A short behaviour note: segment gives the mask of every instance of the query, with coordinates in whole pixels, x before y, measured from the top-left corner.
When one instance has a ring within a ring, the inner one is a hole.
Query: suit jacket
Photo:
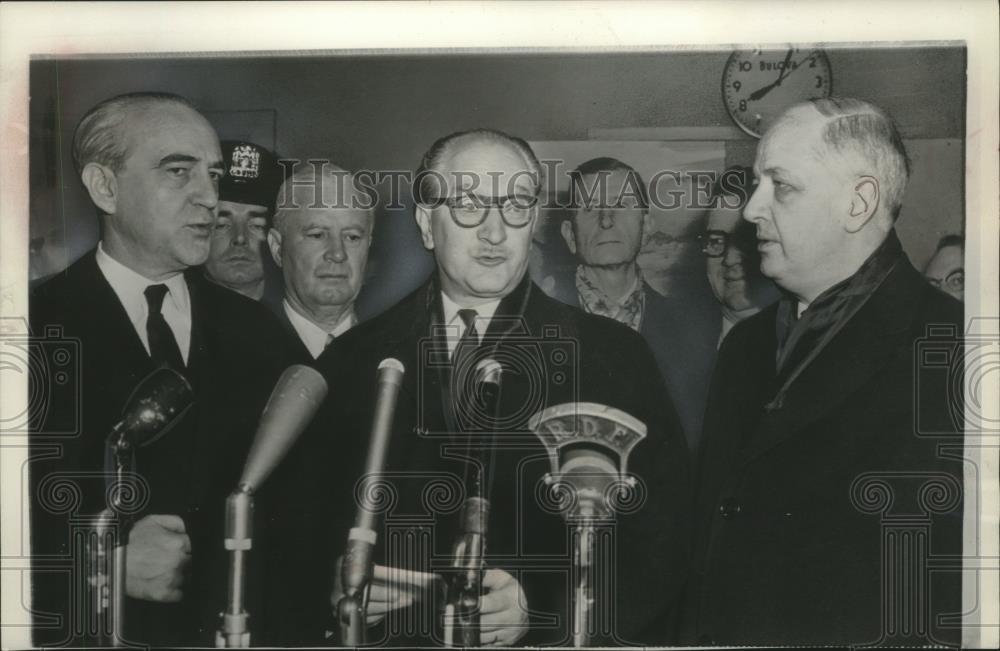
[[[959,630],[936,621],[932,616],[960,612],[960,579],[955,572],[927,572],[928,558],[961,553],[962,494],[960,409],[961,397],[948,392],[948,378],[963,329],[960,303],[929,286],[904,258],[790,387],[780,408],[768,411],[763,407],[775,396],[776,304],[736,325],[723,342],[712,384],[706,419],[696,506],[695,570],[687,594],[682,642],[703,645],[836,645],[880,643],[934,644],[958,641]],[[912,576],[889,564],[893,558],[916,564]],[[928,349],[944,350],[944,368],[921,351]]]
[[[682,425],[689,450],[694,454],[698,447],[710,379],[716,356],[716,344],[719,333],[719,313],[709,301],[663,296],[644,281],[643,288],[645,299],[644,312],[640,326],[640,333],[647,342],[673,401]],[[567,275],[557,281],[552,291],[552,297],[566,304],[583,308],[572,275]]]
[[[312,365],[314,360],[312,356],[288,317],[283,305],[284,295],[280,293],[276,293],[266,296],[261,301],[276,318],[282,327],[285,336],[286,346],[292,359],[297,363]]]
[[[30,474],[34,570],[35,644],[84,644],[89,638],[80,614],[83,549],[74,535],[84,531],[86,518],[105,508],[105,441],[133,389],[154,367],[124,309],[91,252],[34,291],[30,304],[32,331],[40,351],[60,346],[72,354],[52,361],[38,358],[40,376],[53,378],[39,396],[47,403],[32,425]],[[211,644],[224,597],[226,565],[222,544],[224,498],[235,488],[260,414],[285,361],[282,333],[271,315],[255,302],[205,280],[197,270],[186,274],[191,299],[192,329],[189,359],[184,373],[193,388],[195,405],[167,435],[136,453],[136,472],[145,480],[136,499],[137,518],[149,513],[181,515],[192,544],[192,558],[183,601],[176,604],[163,604],[129,599],[126,609],[128,639],[153,644]],[[64,383],[51,371],[61,367],[70,371]]]
[[[487,565],[508,570],[519,578],[532,611],[530,632],[523,644],[566,641],[571,550],[567,528],[543,479],[551,464],[535,434],[525,429],[527,419],[545,407],[576,401],[597,402],[623,410],[647,424],[648,437],[637,445],[629,460],[629,470],[642,479],[636,511],[619,517],[607,549],[615,553],[600,589],[599,604],[614,611],[614,631],[599,639],[612,643],[623,641],[661,643],[666,639],[687,562],[688,491],[687,454],[670,400],[645,342],[626,327],[553,301],[526,279],[499,306],[484,338],[505,369],[502,385],[502,431],[497,436],[492,472]],[[448,566],[464,489],[466,437],[486,434],[457,434],[448,391],[449,367],[446,343],[432,328],[442,320],[440,293],[431,281],[388,311],[338,338],[317,362],[331,386],[326,437],[306,443],[302,458],[319,466],[298,474],[304,477],[324,477],[322,517],[304,517],[306,523],[333,523],[324,531],[314,530],[296,538],[323,541],[328,554],[342,554],[354,509],[355,483],[361,473],[375,401],[376,368],[383,359],[394,356],[407,367],[393,422],[386,474],[391,500],[382,515],[377,563],[438,571]],[[329,617],[329,572],[312,562],[286,594],[310,593]],[[396,644],[427,643],[426,629],[373,633],[369,639]],[[307,589],[302,585],[317,576],[327,581]]]
[[[286,344],[290,355],[294,362],[314,366],[314,359],[291,322],[284,308],[284,294],[280,292],[266,293],[261,301],[275,316],[286,334]],[[359,324],[368,319],[369,313],[363,310],[358,310],[359,305],[355,303],[355,313]]]

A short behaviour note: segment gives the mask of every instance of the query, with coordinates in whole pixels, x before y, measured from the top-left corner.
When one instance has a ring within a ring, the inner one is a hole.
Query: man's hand
[[[414,600],[412,593],[405,589],[400,588],[397,584],[380,581],[376,575],[370,584],[369,591],[366,622],[369,626],[379,623],[389,612],[411,606]],[[340,600],[344,595],[341,578],[342,557],[337,558],[334,569],[335,574],[333,591],[331,595],[331,605],[335,614]]]
[[[128,596],[139,599],[158,602],[179,602],[183,596],[182,588],[185,568],[190,560],[191,544],[182,519],[175,515],[148,515],[136,522],[130,533],[127,551],[126,592]]]
[[[526,599],[524,592],[518,581],[507,572],[497,569],[488,569],[483,576],[483,596],[480,603],[481,646],[512,646],[528,631],[528,619]]]

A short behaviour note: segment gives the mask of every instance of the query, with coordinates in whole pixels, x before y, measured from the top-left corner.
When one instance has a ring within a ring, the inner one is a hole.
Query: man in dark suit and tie
[[[698,482],[694,573],[686,601],[683,642],[702,645],[954,645],[960,640],[961,584],[958,568],[931,570],[936,560],[962,557],[962,399],[920,352],[923,345],[945,346],[945,359],[954,365],[962,331],[962,305],[932,287],[911,265],[894,230],[909,172],[908,158],[894,123],[881,109],[860,100],[829,98],[796,105],[784,113],[760,140],[754,170],[758,183],[743,216],[755,225],[762,272],[784,291],[783,299],[736,325],[723,341],[710,392]]]
[[[474,466],[487,474],[482,484],[490,502],[479,642],[488,646],[569,641],[572,555],[566,525],[543,477],[551,469],[546,451],[526,421],[546,407],[575,402],[596,402],[625,412],[645,423],[648,433],[629,458],[628,472],[638,478],[640,497],[612,529],[613,552],[601,565],[615,580],[597,591],[601,626],[596,637],[604,643],[635,642],[663,643],[686,569],[688,512],[687,455],[681,430],[652,353],[638,334],[612,320],[593,316],[549,298],[526,275],[532,232],[537,223],[540,166],[529,146],[521,139],[486,129],[452,134],[435,142],[424,157],[416,182],[416,219],[424,245],[436,258],[436,271],[423,286],[389,310],[339,337],[317,363],[330,384],[329,419],[337,434],[312,442],[312,468],[300,473],[312,487],[320,513],[306,520],[314,528],[297,539],[323,541],[316,547],[335,557],[343,552],[375,402],[375,371],[384,358],[396,357],[406,368],[391,433],[386,474],[393,499],[384,513],[376,559],[379,564],[435,572],[450,564],[467,473]],[[384,644],[409,645],[437,640],[427,597],[388,593],[375,586],[368,615],[400,610],[389,617],[390,628],[371,632],[368,639]],[[474,385],[472,361],[486,355],[502,366],[500,416],[484,421],[471,410],[463,389]],[[307,587],[323,625],[328,625],[337,596],[326,572],[333,559],[326,566],[310,563],[307,579],[320,580],[320,587]],[[470,444],[487,457],[481,462],[465,462]],[[493,443],[476,437],[499,428]]]
[[[29,306],[35,336],[59,335],[77,343],[80,382],[72,395],[46,391],[47,411],[33,426],[30,474],[34,568],[33,585],[35,645],[91,644],[82,551],[76,540],[80,520],[106,508],[106,439],[134,388],[155,368],[166,365],[183,374],[193,389],[195,404],[166,436],[135,452],[135,469],[139,476],[136,521],[127,543],[126,640],[155,645],[210,645],[224,596],[223,509],[226,496],[235,486],[260,412],[285,362],[280,327],[266,309],[252,300],[208,281],[193,266],[205,263],[218,200],[218,182],[224,171],[217,138],[212,126],[184,98],[162,93],[138,93],[110,98],[91,109],[80,121],[73,140],[74,163],[101,220],[101,240],[95,249],[36,289]],[[68,421],[76,424],[69,433],[61,432]]]

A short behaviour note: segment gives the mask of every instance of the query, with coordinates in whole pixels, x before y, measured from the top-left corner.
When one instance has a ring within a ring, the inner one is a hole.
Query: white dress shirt
[[[450,359],[454,353],[459,341],[467,328],[458,313],[463,308],[449,298],[446,294],[441,292],[446,339]],[[475,330],[480,341],[487,330],[489,324],[499,305],[500,299],[482,304],[470,309],[474,309],[478,313],[474,324]]]
[[[99,242],[96,255],[97,265],[123,306],[134,328],[146,350],[150,351],[147,332],[148,304],[144,294],[145,289],[152,285],[165,284],[169,290],[161,307],[161,314],[173,333],[184,362],[188,364],[192,324],[190,294],[183,273],[178,273],[165,280],[153,281],[125,266],[107,254],[103,248],[103,244]]]
[[[287,300],[283,300],[283,306],[285,313],[300,339],[314,359],[318,358],[330,341],[339,336],[357,324],[357,318],[353,308],[343,315],[332,331],[327,331],[296,311]]]

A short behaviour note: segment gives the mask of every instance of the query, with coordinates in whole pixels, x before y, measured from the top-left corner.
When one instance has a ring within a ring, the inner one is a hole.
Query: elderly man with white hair
[[[931,557],[961,554],[961,396],[949,395],[947,381],[919,351],[944,328],[953,350],[963,321],[960,305],[932,287],[909,262],[894,229],[909,173],[909,161],[894,123],[881,109],[860,100],[829,98],[796,105],[779,118],[760,142],[754,167],[758,184],[743,217],[755,225],[762,270],[785,294],[778,302],[736,325],[722,344],[706,412],[696,514],[695,565],[687,596],[684,640],[702,645],[776,645],[953,644],[959,641],[960,626],[941,617],[961,613],[960,572],[930,572]]]
[[[279,191],[274,222],[267,239],[275,263],[281,268],[285,287],[283,304],[272,307],[300,347],[300,357],[305,361],[316,359],[335,338],[358,323],[354,305],[361,289],[371,243],[374,220],[374,200],[354,182],[355,177],[341,168],[326,164],[318,166],[311,160],[287,178]]]

